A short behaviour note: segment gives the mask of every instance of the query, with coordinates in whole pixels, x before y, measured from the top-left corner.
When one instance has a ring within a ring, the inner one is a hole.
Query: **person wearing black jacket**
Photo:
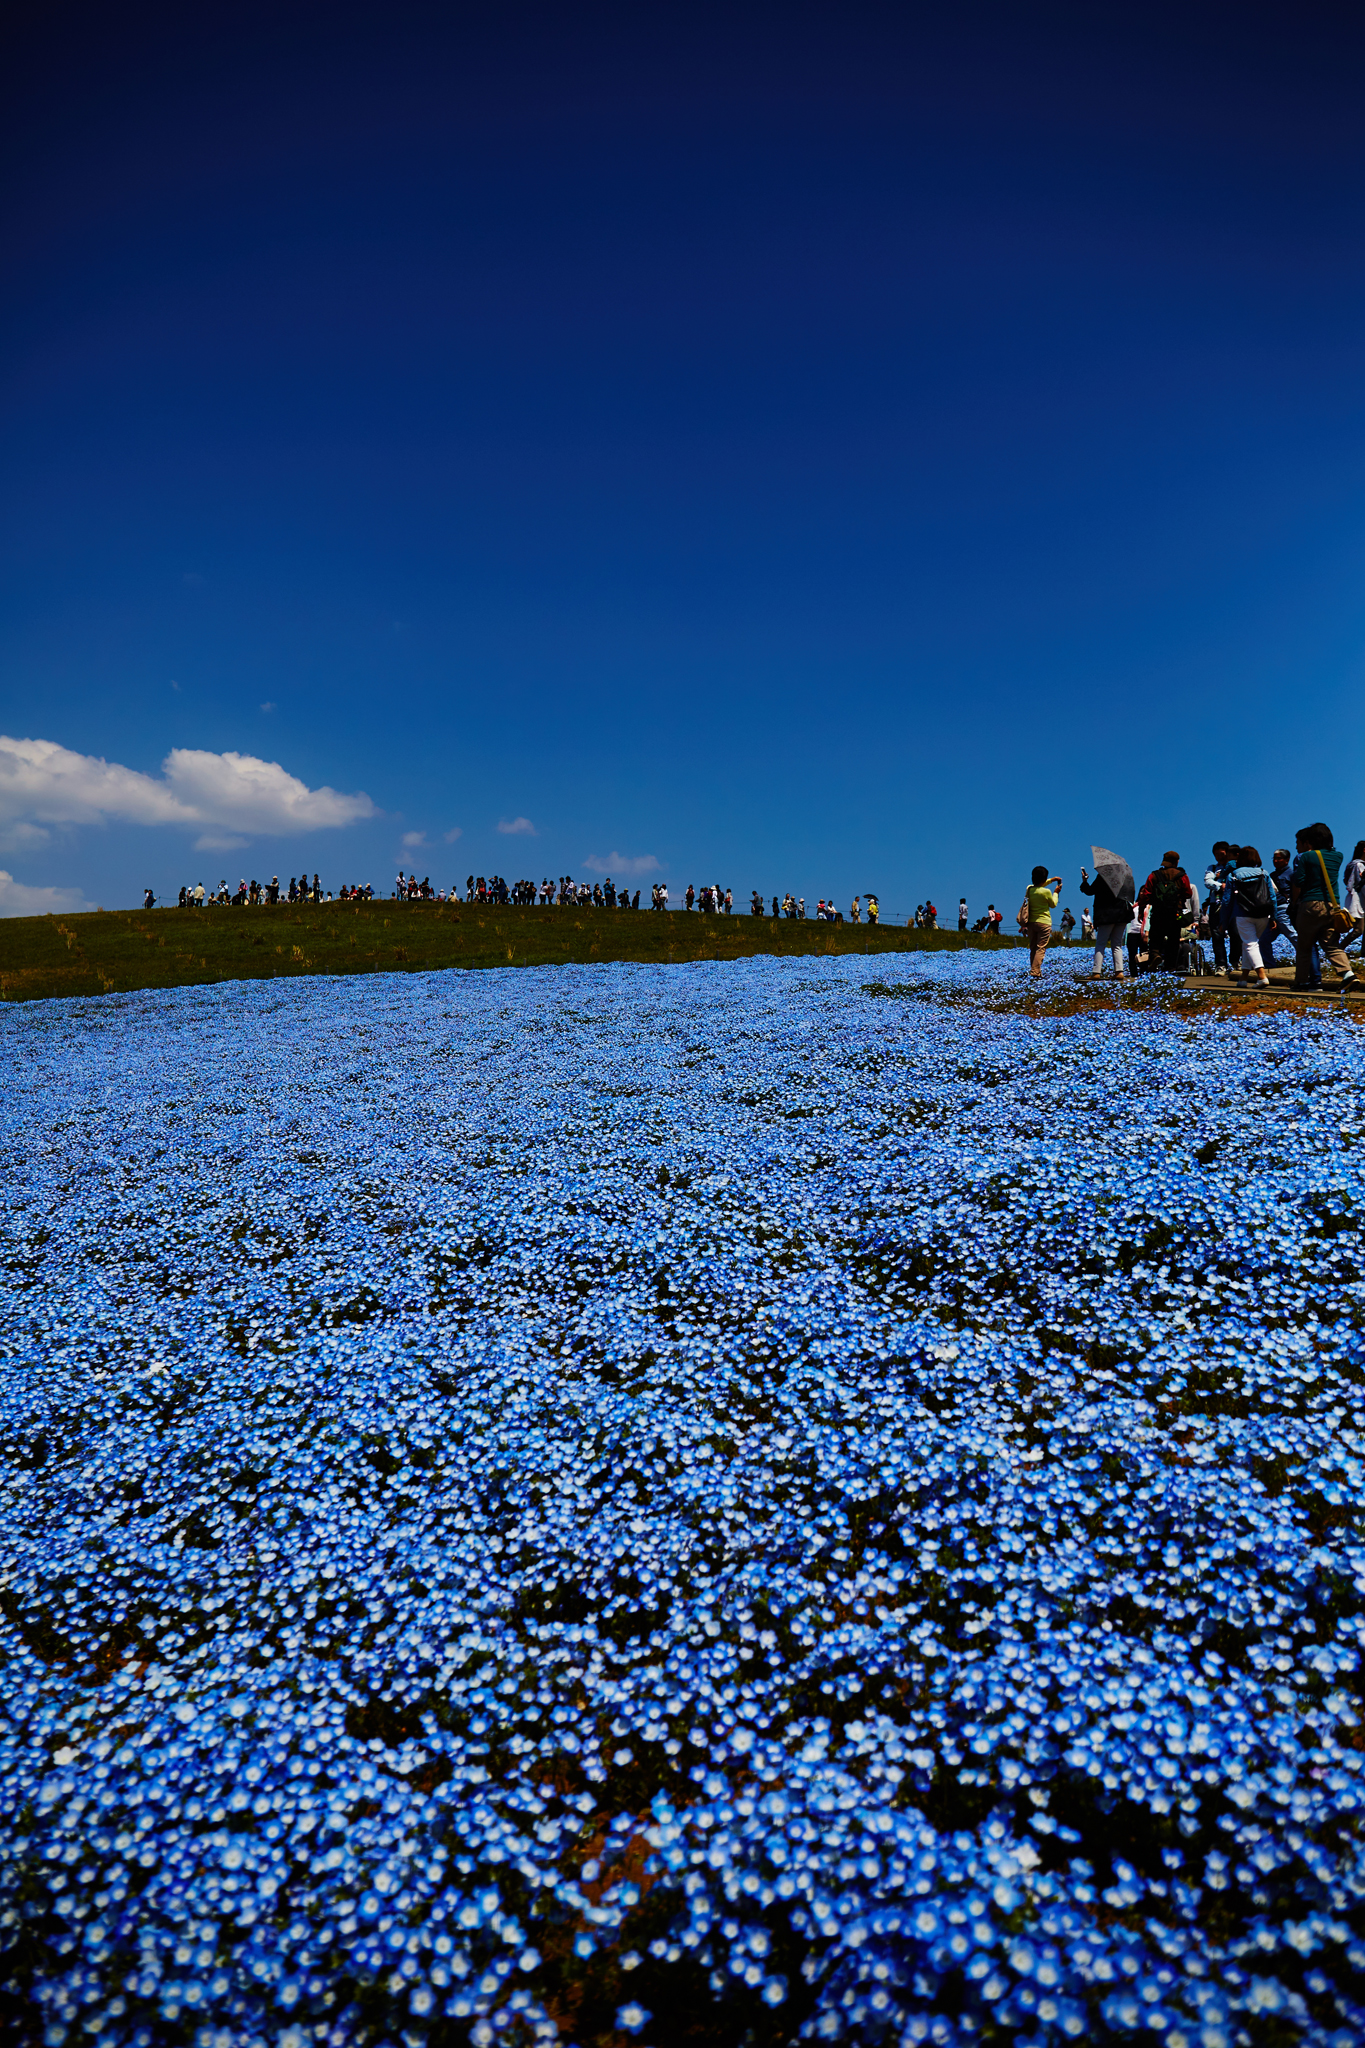
[[[1117,895],[1098,874],[1092,883],[1084,866],[1081,872],[1081,893],[1094,898],[1094,975],[1103,975],[1105,953],[1111,951],[1115,973],[1119,979],[1125,978],[1125,935],[1133,914],[1133,901]]]
[[[1181,924],[1183,914],[1197,902],[1192,886],[1176,852],[1171,850],[1164,854],[1161,866],[1151,872],[1138,894],[1139,905],[1149,910],[1149,963],[1154,964],[1157,949],[1161,951],[1163,972],[1178,974],[1181,968]]]

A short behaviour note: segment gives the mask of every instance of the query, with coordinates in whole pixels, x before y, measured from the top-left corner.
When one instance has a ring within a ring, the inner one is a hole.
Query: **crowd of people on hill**
[[[1214,975],[1268,986],[1271,969],[1280,964],[1274,945],[1282,939],[1294,966],[1295,988],[1322,989],[1324,961],[1336,974],[1342,991],[1358,981],[1346,949],[1360,946],[1365,929],[1365,840],[1357,840],[1349,863],[1335,846],[1331,828],[1319,820],[1298,830],[1294,851],[1275,849],[1268,869],[1256,845],[1215,841],[1199,888],[1171,849],[1138,887],[1129,868],[1124,875],[1081,872],[1080,890],[1094,903],[1081,928],[1094,945],[1093,973],[1101,976],[1111,958],[1115,975],[1126,979],[1144,970],[1180,974],[1202,964],[1202,944],[1212,946]],[[1052,915],[1060,903],[1062,878],[1041,865],[1035,868],[1017,920],[1030,948],[1030,976],[1041,977],[1043,956],[1053,937]],[[1058,922],[1065,936],[1075,924],[1068,910]]]
[[[333,891],[323,889],[318,874],[314,873],[311,884],[305,872],[296,878],[291,876],[286,890],[282,890],[278,875],[272,876],[270,883],[242,878],[234,892],[224,877],[216,890],[206,891],[202,883],[181,886],[178,896],[178,908],[201,908],[214,905],[244,907],[279,904],[282,900],[291,904],[332,902]],[[371,885],[342,884],[335,900],[373,900]],[[158,902],[152,888],[144,891],[144,909],[154,909]]]
[[[515,907],[558,907],[639,908],[639,890],[632,896],[624,889],[618,889],[610,877],[592,884],[567,875],[554,879],[544,876],[538,885],[532,877],[510,882],[503,876],[467,876],[463,896],[456,881],[447,890],[434,888],[429,877],[419,880],[399,869],[394,894],[396,900],[429,901]]]
[[[510,883],[502,876],[467,876],[463,898],[456,882],[447,890],[433,886],[429,876],[420,879],[399,869],[392,898],[399,901],[482,904],[502,906],[577,905],[617,908],[639,907],[639,890],[631,897],[624,889],[618,892],[611,880],[591,885],[566,876],[555,882],[546,877],[538,886],[530,877]],[[215,890],[206,890],[202,883],[179,888],[178,907],[244,906],[374,900],[373,885],[343,884],[336,893],[323,887],[317,873],[309,880],[306,874],[291,878],[285,891],[275,875],[268,884],[243,878],[234,892],[225,877]],[[144,893],[144,909],[157,907],[155,892],[149,888]]]
[[[399,868],[392,894],[396,901],[551,907],[640,908],[640,892],[617,887],[610,876],[593,884],[567,876],[510,882],[502,876],[467,876],[463,892],[454,881],[448,891]],[[206,890],[202,883],[179,888],[178,907],[234,906],[372,901],[375,893],[371,884],[343,884],[335,894],[305,872],[282,887],[277,874],[268,883],[242,877],[234,891],[224,877],[216,889]],[[883,920],[878,897],[872,890],[853,897],[846,919],[833,897],[821,898],[809,913],[806,898],[789,891],[768,901],[757,889],[751,892],[750,909],[752,916],[845,923],[877,925]],[[734,914],[734,890],[715,884],[696,887],[689,882],[681,902],[686,911],[710,915]],[[916,928],[938,929],[939,913],[932,899],[918,904],[906,923]],[[972,934],[999,933],[1003,919],[993,904],[969,926]],[[651,887],[650,908],[666,912],[671,908],[668,882],[656,882]],[[969,931],[965,896],[958,907],[958,932]],[[144,893],[144,909],[158,905],[152,888]],[[1068,910],[1061,921],[1066,932],[1073,921]]]
[[[639,908],[641,892],[618,888],[610,876],[593,884],[567,876],[510,882],[502,876],[467,876],[463,892],[455,882],[448,891],[399,868],[392,896],[397,901],[553,907]],[[319,875],[302,874],[282,888],[277,875],[268,883],[243,878],[233,891],[224,877],[217,889],[206,891],[202,883],[181,887],[178,898],[180,908],[219,905],[246,906],[374,900],[372,885],[344,884],[335,894],[322,886]],[[789,892],[767,899],[756,889],[751,892],[750,911],[753,916],[818,921],[878,924],[882,919],[878,895],[871,891],[853,897],[847,917],[833,897],[821,898],[809,913],[805,896]],[[734,890],[715,884],[696,887],[689,882],[681,900],[684,910],[709,915],[734,914]],[[931,899],[917,906],[906,922],[917,928],[938,929],[939,913]],[[1003,922],[993,903],[970,927],[972,934],[999,933]],[[651,888],[650,907],[657,912],[670,910],[669,883],[657,881]],[[959,901],[958,932],[968,932],[966,897]],[[157,898],[150,888],[145,891],[144,908],[156,908]]]

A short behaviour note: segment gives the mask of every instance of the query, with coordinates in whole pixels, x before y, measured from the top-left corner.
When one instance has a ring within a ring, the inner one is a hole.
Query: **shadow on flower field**
[[[1356,1024],[1331,1013],[1256,1015],[1183,991],[1114,994],[1058,969],[1042,993],[1020,991],[1017,959],[941,953],[877,982],[863,958],[589,967],[187,988],[5,1010],[4,1359],[0,1925],[8,2031],[17,2041],[243,2048],[854,2043],[1353,2044],[1365,2036],[1362,1678],[1365,1143]]]

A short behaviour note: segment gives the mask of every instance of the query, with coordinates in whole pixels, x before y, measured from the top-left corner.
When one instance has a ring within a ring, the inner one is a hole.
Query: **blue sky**
[[[872,886],[898,912],[926,896],[1013,908],[1035,858],[1074,878],[1094,839],[1150,866],[1171,843],[1193,862],[1219,834],[1273,846],[1319,815],[1349,844],[1365,832],[1356,746],[1365,676],[1365,35],[1343,8],[290,8],[31,10],[7,65],[0,366],[0,910],[133,902],[193,880],[309,869],[386,888],[399,862],[435,879],[637,868],[635,878],[847,897]]]

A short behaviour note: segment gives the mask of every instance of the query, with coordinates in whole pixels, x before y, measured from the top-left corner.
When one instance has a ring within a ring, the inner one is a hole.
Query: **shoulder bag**
[[[1339,903],[1332,885],[1321,850],[1316,850],[1327,895],[1326,915],[1328,923],[1338,932],[1355,931],[1356,921]]]

